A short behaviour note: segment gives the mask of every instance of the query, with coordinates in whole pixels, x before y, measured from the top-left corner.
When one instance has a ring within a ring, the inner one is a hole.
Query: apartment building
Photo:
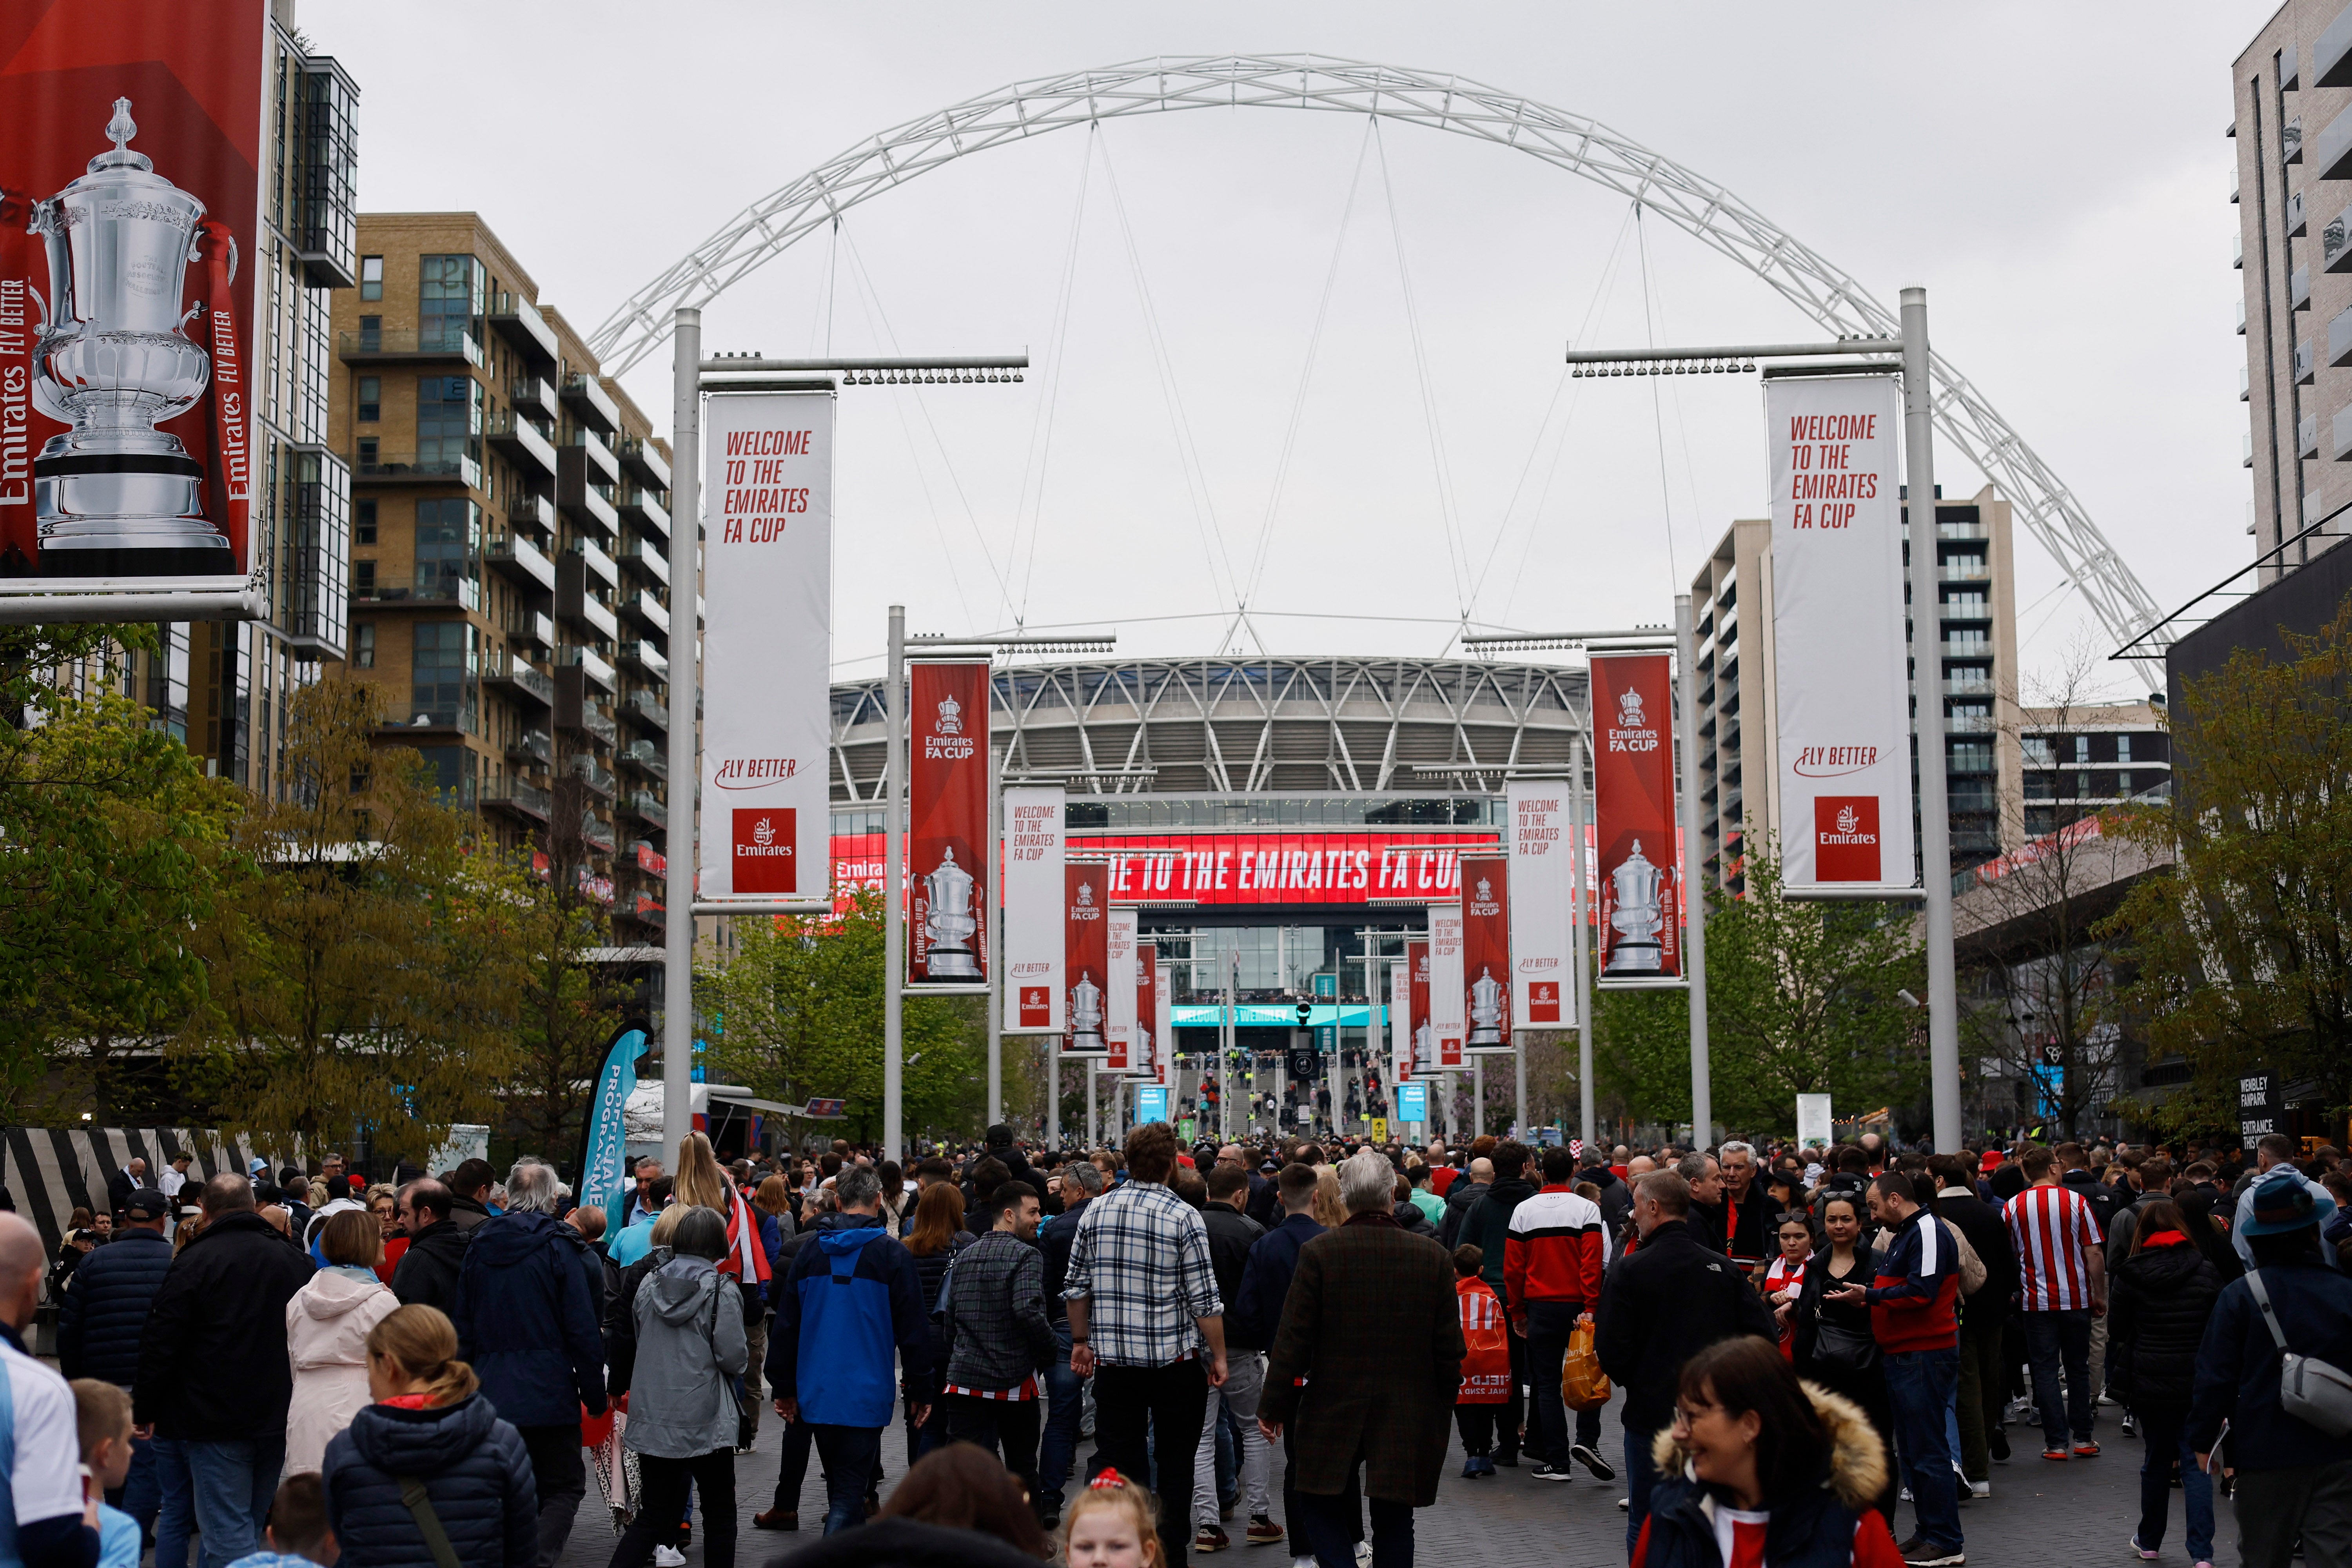
[[[2171,770],[2169,739],[2159,706],[2144,702],[2057,708],[2023,708],[2019,716],[2022,773],[2022,832],[2030,839],[2057,831],[2101,810],[2136,798],[2162,797],[2169,793]]]
[[[2240,388],[2251,416],[2243,454],[2253,484],[2248,531],[2268,582],[2304,564],[2341,538],[2352,515],[2352,8],[2338,0],[2292,0],[2276,12],[2234,63],[2231,136],[2236,153],[2228,199],[2239,207],[2234,264],[2241,271],[2242,294],[2238,321],[2247,356]]]
[[[1953,871],[1972,867],[2013,846],[2022,785],[2014,702],[2018,665],[2011,506],[1989,486],[1964,502],[1937,499],[1937,697],[1946,715],[1946,768]],[[1692,581],[1697,648],[1697,780],[1702,857],[1720,886],[1735,893],[1744,889],[1743,850],[1750,833],[1779,838],[1772,690],[1770,524],[1768,518],[1735,521]]]
[[[451,801],[478,807],[504,844],[532,849],[543,874],[567,879],[611,910],[621,946],[660,943],[668,796],[669,448],[557,310],[541,305],[531,277],[477,214],[361,214],[357,225],[357,286],[336,300],[331,441],[349,457],[352,477],[349,675],[382,690],[383,742],[415,747]]]
[[[355,283],[356,84],[333,58],[308,53],[286,0],[272,6],[268,115],[262,155],[263,205],[256,256],[261,306],[255,336],[253,562],[268,574],[272,612],[265,622],[173,623],[157,626],[157,649],[133,653],[123,671],[127,689],[212,773],[266,795],[285,787],[278,766],[287,700],[345,655],[351,479],[346,458],[328,437],[331,299]]]

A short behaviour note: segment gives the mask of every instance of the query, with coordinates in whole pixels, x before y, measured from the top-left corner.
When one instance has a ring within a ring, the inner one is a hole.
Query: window
[[[2132,751],[2132,737],[2128,734],[2118,735],[2116,742],[2117,750],[2116,760],[2119,763],[2127,763],[2133,761]]]
[[[480,544],[481,510],[474,502],[462,499],[419,500],[415,509],[415,588],[417,598],[471,602],[471,566]]]
[[[2091,761],[2090,738],[2086,735],[2076,735],[2074,739],[2074,762],[2077,764],[2086,764]]]
[[[417,462],[425,471],[457,471],[465,458],[478,456],[478,439],[481,430],[483,400],[481,384],[467,375],[420,377],[417,387]]]
[[[376,376],[362,376],[357,379],[356,419],[361,422],[378,422],[381,416],[381,378]]]
[[[2047,737],[2028,736],[2023,738],[2021,742],[2024,763],[2030,766],[2046,768],[2056,766],[2056,754],[2053,741]]]
[[[2127,796],[2133,793],[2133,774],[2128,771],[2120,771],[2116,775],[2116,795]]]
[[[382,347],[382,324],[383,319],[381,315],[362,315],[359,319],[359,330],[362,350],[373,352],[380,351]]]
[[[362,472],[372,471],[380,468],[380,454],[378,438],[367,437],[357,441],[357,462]]]
[[[376,563],[371,559],[362,559],[353,562],[353,589],[355,597],[361,599],[373,599],[376,595]]]
[[[379,300],[383,298],[383,259],[381,256],[367,256],[361,259],[360,296],[362,300]]]
[[[425,351],[458,348],[469,335],[473,319],[484,313],[486,276],[480,265],[469,255],[425,256],[420,259],[419,346]]]
[[[352,648],[352,663],[356,668],[373,668],[375,661],[376,626],[373,623],[362,623],[354,627]]]
[[[429,773],[430,782],[446,805],[459,806],[470,805],[476,797],[479,756],[461,744],[418,747],[418,752]]]
[[[354,502],[354,543],[373,545],[377,542],[378,501],[373,500],[361,500]]]
[[[411,723],[471,728],[474,714],[470,679],[474,631],[465,621],[419,623],[414,629]]]

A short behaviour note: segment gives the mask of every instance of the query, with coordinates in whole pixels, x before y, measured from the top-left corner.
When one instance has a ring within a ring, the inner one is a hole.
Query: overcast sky
[[[772,353],[1029,351],[1024,384],[841,395],[834,639],[840,674],[871,672],[892,601],[919,630],[1116,626],[1122,652],[1437,653],[1459,617],[1530,630],[1659,622],[1731,519],[1764,513],[1763,424],[1756,377],[1566,383],[1563,344],[1703,343],[1815,336],[1810,321],[1748,271],[1588,181],[1494,145],[1360,116],[1238,109],[1110,121],[946,163],[787,251],[705,310],[706,347]],[[1158,55],[1312,52],[1461,76],[1593,120],[1731,191],[1890,304],[1905,284],[1928,287],[1933,340],[2070,486],[2158,605],[2168,611],[2249,559],[2229,172],[2229,64],[2271,4],[1674,5],[757,5],[301,0],[300,26],[360,82],[362,210],[477,210],[583,332],[741,208],[873,133],[1014,81]],[[2113,647],[2021,521],[2019,606],[2029,678]],[[667,423],[667,348],[625,377],[634,397]],[[1946,443],[1938,468],[1948,500],[1980,479]],[[1237,585],[1254,582],[1255,632],[1226,638]]]

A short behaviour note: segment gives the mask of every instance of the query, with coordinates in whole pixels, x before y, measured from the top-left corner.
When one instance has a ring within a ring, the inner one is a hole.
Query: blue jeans
[[[865,1498],[876,1479],[879,1463],[882,1429],[811,1423],[811,1432],[824,1471],[828,1503],[824,1532],[828,1535],[863,1523]]]
[[[1066,1321],[1055,1325],[1057,1353],[1044,1380],[1049,1405],[1038,1457],[1039,1502],[1058,1512],[1065,1487],[1074,1464],[1080,1429],[1085,1381],[1068,1368],[1072,1342]]]
[[[1916,1534],[1927,1544],[1953,1551],[1962,1548],[1963,1537],[1958,1519],[1954,1457],[1947,1446],[1947,1417],[1957,1394],[1960,1354],[1956,1346],[1935,1350],[1887,1353],[1883,1357],[1902,1477],[1913,1492]]]
[[[188,1568],[190,1542],[194,1529],[194,1485],[184,1445],[181,1441],[158,1437],[152,1440],[159,1502],[155,1531],[154,1568]]]
[[[257,1551],[284,1461],[284,1440],[282,1433],[264,1439],[216,1441],[186,1440],[183,1446],[193,1485],[195,1521],[203,1538],[202,1568],[221,1568]]]
[[[1649,1511],[1651,1493],[1656,1475],[1651,1449],[1656,1434],[1653,1431],[1638,1431],[1629,1425],[1625,1429],[1624,1439],[1629,1501],[1625,1542],[1630,1560]]]
[[[2187,1526],[2186,1548],[2192,1562],[2210,1562],[2214,1556],[2215,1514],[2211,1479],[2199,1465],[2185,1438],[2186,1407],[2137,1408],[2140,1435],[2145,1444],[2140,1492],[2140,1513],[2137,1537],[2142,1548],[2153,1552],[2161,1546],[2167,1527],[2170,1468],[2176,1460],[2179,1463]]]

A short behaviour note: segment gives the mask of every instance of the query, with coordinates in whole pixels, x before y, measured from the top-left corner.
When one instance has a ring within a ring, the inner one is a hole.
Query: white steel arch
[[[595,331],[589,344],[611,375],[637,364],[668,335],[674,309],[702,304],[851,207],[962,156],[1058,130],[1123,117],[1202,108],[1260,107],[1361,114],[1454,132],[1527,153],[1633,199],[1754,273],[1816,321],[1841,335],[1899,336],[1899,317],[1853,279],[1722,187],[1597,122],[1459,77],[1313,55],[1153,58],[1012,84],[877,133],[744,209],[616,310]],[[1941,354],[1934,356],[1936,427],[2001,488],[2120,647],[2158,620],[2158,608],[2070,490],[1961,374]]]

